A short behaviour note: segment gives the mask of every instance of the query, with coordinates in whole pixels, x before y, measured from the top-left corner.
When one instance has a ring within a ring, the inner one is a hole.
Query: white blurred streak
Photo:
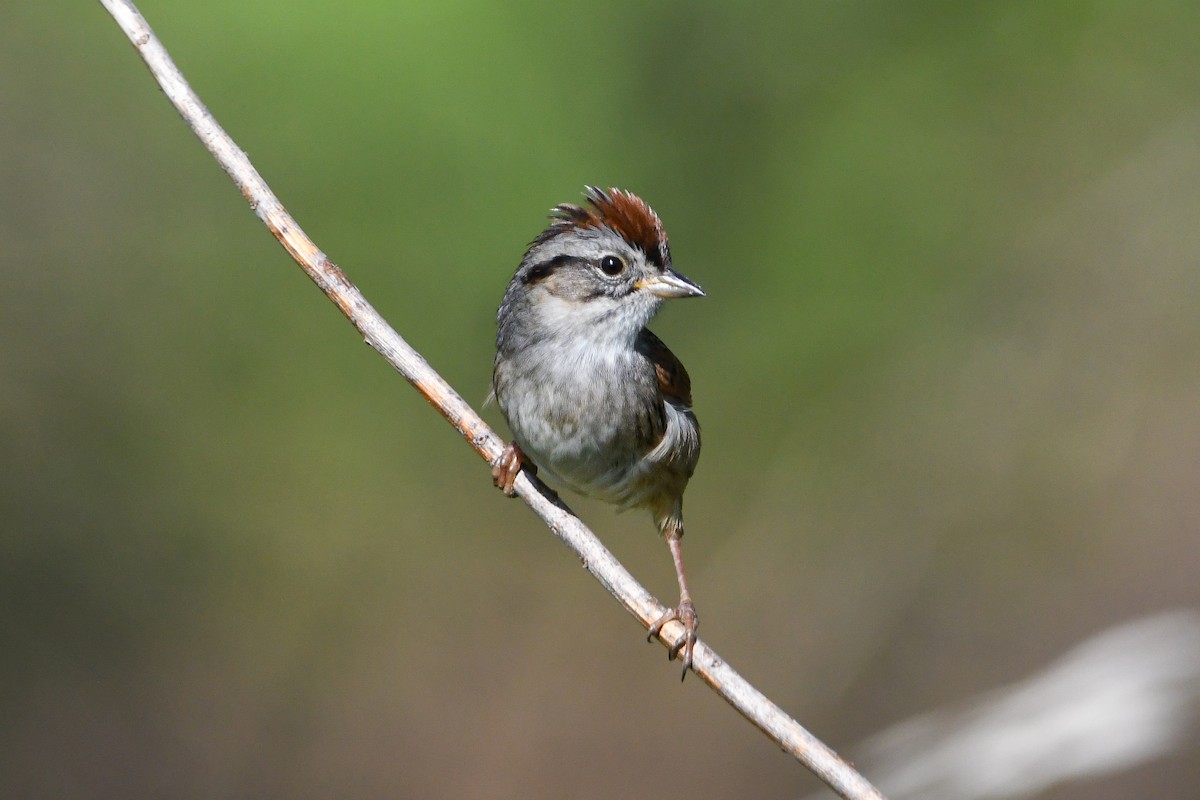
[[[1031,797],[1061,782],[1100,776],[1126,769],[1166,754],[1200,726],[1200,613],[1182,610],[1147,617],[1109,629],[1075,647],[1053,665],[1019,683],[987,693],[963,709],[932,712],[897,725],[866,742],[855,764],[891,799],[964,800]]]

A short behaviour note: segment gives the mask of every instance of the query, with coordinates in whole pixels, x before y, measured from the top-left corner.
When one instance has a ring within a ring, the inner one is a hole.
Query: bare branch
[[[246,197],[256,213],[306,273],[338,307],[371,346],[436,407],[485,461],[493,462],[504,449],[504,443],[447,382],[387,324],[343,273],[302,231],[248,160],[199,100],[135,6],[126,0],[99,0],[129,38],[181,116]],[[736,710],[847,800],[883,800],[883,796],[849,765],[740,676],[706,644],[696,642],[693,670]],[[577,553],[590,573],[647,629],[667,610],[610,553],[588,528],[535,479],[522,472],[516,483],[516,491],[558,537]],[[672,621],[663,628],[661,639],[668,646],[684,633],[682,624]]]

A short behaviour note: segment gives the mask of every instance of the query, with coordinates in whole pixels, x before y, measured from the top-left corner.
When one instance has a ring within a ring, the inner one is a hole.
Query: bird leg
[[[676,642],[671,645],[668,652],[669,658],[673,659],[682,651],[682,681],[693,664],[693,651],[697,638],[698,618],[689,592],[681,554],[681,540],[683,533],[681,524],[668,524],[664,533],[674,564],[680,590],[680,599],[677,607],[666,611],[648,630],[648,641],[660,633],[663,626],[669,621],[677,620],[684,626],[684,633]]]
[[[528,470],[530,474],[536,474],[537,468],[522,451],[514,440],[507,447],[492,465],[492,477],[494,485],[502,490],[505,495],[509,497],[516,496],[514,485],[518,474],[523,468]]]

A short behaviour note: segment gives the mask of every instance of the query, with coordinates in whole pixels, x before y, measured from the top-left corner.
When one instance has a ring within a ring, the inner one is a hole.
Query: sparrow
[[[691,667],[698,620],[689,591],[681,554],[683,494],[698,461],[701,445],[699,424],[692,408],[690,378],[682,363],[646,325],[666,299],[705,296],[699,286],[673,269],[667,236],[658,215],[638,196],[617,188],[606,190],[588,186],[584,205],[560,204],[551,211],[549,225],[529,244],[499,306],[492,393],[512,432],[513,441],[493,465],[493,482],[511,497],[519,470],[541,468],[560,484],[580,494],[628,508],[647,508],[670,550],[679,586],[680,602],[649,627],[650,640],[672,619],[681,622],[686,633],[669,648],[670,659],[682,653],[683,677]]]

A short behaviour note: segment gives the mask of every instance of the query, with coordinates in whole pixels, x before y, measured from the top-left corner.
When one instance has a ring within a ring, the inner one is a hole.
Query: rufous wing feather
[[[647,329],[642,330],[639,343],[654,367],[659,388],[665,399],[675,405],[691,408],[692,403],[691,384],[689,375],[681,362],[658,337]]]

